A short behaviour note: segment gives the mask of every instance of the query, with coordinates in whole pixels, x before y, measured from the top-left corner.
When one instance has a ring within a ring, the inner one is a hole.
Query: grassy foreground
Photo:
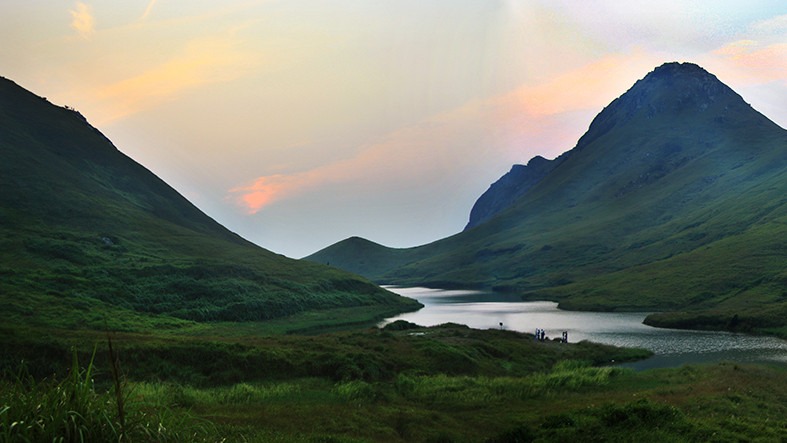
[[[0,329],[0,347],[5,375],[0,384],[0,441],[232,441],[566,441],[570,440],[717,441],[777,441],[787,439],[787,387],[782,370],[732,364],[722,364],[640,372],[600,365],[611,360],[623,361],[646,357],[648,352],[586,343],[535,342],[529,335],[497,330],[478,331],[455,324],[423,329],[401,322],[382,330],[375,328],[316,335],[272,335],[240,329],[205,326],[201,334],[97,333],[93,331],[53,331]],[[113,359],[107,348],[109,339],[113,346]]]

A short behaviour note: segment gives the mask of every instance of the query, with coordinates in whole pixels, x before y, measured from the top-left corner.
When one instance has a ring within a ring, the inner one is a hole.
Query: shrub
[[[422,328],[422,326],[403,320],[397,320],[393,322],[384,326],[382,330],[389,331],[393,331],[408,330],[413,329]]]

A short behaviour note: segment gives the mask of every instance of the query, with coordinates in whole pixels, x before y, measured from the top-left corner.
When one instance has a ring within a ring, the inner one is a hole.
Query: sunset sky
[[[658,65],[671,60],[698,63],[743,96],[748,103],[783,127],[787,126],[787,1],[718,1],[358,0],[207,1],[129,0],[42,1],[0,0],[0,74],[54,103],[76,108],[123,152],[150,169],[223,225],[265,248],[297,259],[354,234],[393,247],[417,246],[458,232],[464,227],[474,200],[515,163],[524,163],[537,154],[551,159],[574,146],[596,113]]]

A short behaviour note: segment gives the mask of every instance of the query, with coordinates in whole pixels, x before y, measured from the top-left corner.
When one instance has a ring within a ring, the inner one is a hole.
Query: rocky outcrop
[[[536,156],[525,165],[514,165],[511,170],[490,186],[488,190],[481,195],[474,205],[471,211],[469,221],[465,228],[467,230],[484,222],[495,216],[528,191],[552,171],[559,162],[560,158],[553,160],[548,160],[540,156]]]

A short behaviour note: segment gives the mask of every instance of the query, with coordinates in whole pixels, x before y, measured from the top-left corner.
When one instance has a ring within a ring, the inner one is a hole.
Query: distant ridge
[[[35,324],[64,323],[72,327],[104,327],[103,318],[109,318],[114,327],[123,329],[125,320],[151,314],[198,321],[257,321],[313,310],[360,306],[375,307],[382,313],[412,309],[418,304],[381,289],[364,278],[322,265],[289,259],[254,245],[215,222],[152,173],[117,150],[111,142],[74,110],[56,106],[4,78],[0,78],[0,292],[5,320]]]
[[[598,113],[573,149],[561,155],[561,161],[545,175],[516,182],[511,174],[491,187],[489,192],[510,196],[503,188],[526,190],[507,204],[490,205],[492,216],[459,234],[419,247],[400,251],[388,264],[364,275],[374,280],[394,284],[461,287],[482,287],[560,301],[562,307],[576,309],[672,311],[648,320],[661,325],[741,330],[783,328],[787,336],[787,274],[783,266],[787,258],[787,132],[753,109],[739,95],[701,67],[690,63],[667,63],[656,68]],[[332,254],[320,252],[313,255],[342,268],[341,252],[331,248]],[[378,257],[365,257],[380,264],[390,258],[389,252],[377,251]]]

